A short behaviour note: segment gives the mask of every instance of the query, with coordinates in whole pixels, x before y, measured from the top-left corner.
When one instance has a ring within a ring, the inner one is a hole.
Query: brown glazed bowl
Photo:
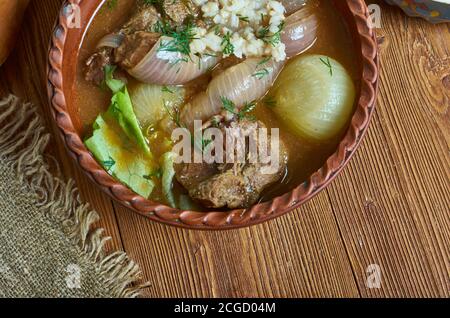
[[[323,167],[310,176],[310,178],[292,191],[270,201],[257,204],[250,208],[223,212],[212,211],[208,212],[181,211],[144,198],[136,194],[110,176],[96,161],[84,145],[80,136],[81,126],[79,117],[72,92],[76,77],[78,52],[84,35],[93,17],[104,0],[69,0],[64,3],[55,27],[50,44],[48,70],[48,93],[54,118],[70,154],[77,162],[81,168],[100,188],[117,201],[149,219],[167,224],[186,228],[208,230],[230,229],[254,225],[275,218],[295,209],[313,197],[330,183],[347,163],[355,152],[367,129],[374,109],[378,83],[378,54],[375,34],[368,24],[368,9],[363,0],[334,0],[337,14],[341,14],[347,23],[352,35],[359,59],[361,84],[357,106],[349,128],[335,153],[330,156]],[[72,4],[77,5],[81,12],[80,28],[70,28],[70,23],[73,23],[73,9]]]

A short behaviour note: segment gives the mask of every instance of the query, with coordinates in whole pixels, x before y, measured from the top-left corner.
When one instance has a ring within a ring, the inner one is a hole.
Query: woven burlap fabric
[[[103,252],[103,247],[108,238],[104,237],[102,229],[95,228],[94,224],[98,219],[97,213],[81,202],[72,181],[65,182],[57,175],[50,173],[58,170],[52,159],[44,156],[50,137],[46,133],[34,106],[22,103],[14,95],[0,101],[0,297],[136,297],[143,286],[134,285],[140,274],[138,267],[121,251],[106,256]]]

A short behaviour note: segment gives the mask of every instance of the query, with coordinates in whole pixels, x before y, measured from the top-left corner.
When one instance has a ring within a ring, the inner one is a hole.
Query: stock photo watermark
[[[67,19],[67,25],[69,29],[80,29],[81,27],[82,14],[80,5],[79,4],[79,0],[67,5],[64,12]],[[369,4],[368,7],[369,13],[369,17],[367,22],[370,27],[376,29],[380,29],[382,26],[382,10],[380,6],[376,4]]]
[[[69,264],[66,269],[67,275],[65,279],[68,288],[71,289],[81,289],[81,269],[78,265],[74,264]]]
[[[377,264],[370,264],[366,269],[366,276],[367,274],[366,283],[366,287],[369,289],[379,289],[381,288],[382,280],[382,276],[381,267]]]

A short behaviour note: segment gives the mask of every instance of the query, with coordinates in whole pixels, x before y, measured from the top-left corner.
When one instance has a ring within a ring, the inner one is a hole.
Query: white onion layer
[[[219,57],[205,55],[201,57],[194,55],[187,57],[180,52],[172,52],[163,49],[173,39],[163,36],[137,66],[132,69],[127,70],[130,75],[142,82],[163,85],[182,85],[204,74],[219,62]]]
[[[317,38],[318,21],[317,17],[309,7],[305,7],[286,18],[286,26],[282,35],[282,41],[286,46],[286,54],[289,58],[302,53],[311,47],[315,42]]]
[[[271,60],[266,60],[262,58],[250,58],[241,63],[229,68],[212,80],[208,87],[207,91],[199,94],[189,103],[184,106],[181,116],[181,120],[188,128],[192,129],[194,120],[199,120],[206,121],[213,116],[222,112],[223,108],[222,98],[225,98],[233,102],[237,111],[247,103],[256,101],[262,97],[270,87],[279,73],[284,63]]]
[[[305,5],[306,0],[281,0],[281,2],[285,8],[286,10],[286,14],[290,14],[293,12],[295,12]]]
[[[119,33],[120,34],[109,34],[102,38],[99,42],[97,46],[97,49],[105,47],[116,48],[117,48],[121,45],[122,41],[123,43],[124,35]]]
[[[232,101],[239,110],[246,103],[258,100],[263,97],[272,85],[285,63],[272,60],[267,61],[261,58],[249,58],[243,62],[228,69],[212,80],[208,87],[207,91],[199,94],[189,103],[184,106],[181,116],[181,120],[188,128],[192,129],[194,120],[200,120],[205,121],[221,112],[223,108],[222,101],[222,96]],[[305,51],[312,46],[317,38],[317,28],[318,24],[316,15],[308,8],[304,7],[286,19],[286,31],[282,36],[282,40],[286,47],[288,57],[292,57]]]

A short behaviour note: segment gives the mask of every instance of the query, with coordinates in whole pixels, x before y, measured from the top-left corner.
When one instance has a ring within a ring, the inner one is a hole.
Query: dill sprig
[[[262,79],[266,76],[270,75],[270,71],[266,68],[263,69],[259,70],[257,70],[252,76],[252,77],[256,77],[258,79]]]
[[[269,26],[262,27],[262,28],[258,30],[257,35],[258,38],[262,40],[266,43],[271,45],[274,46],[278,45],[281,41],[281,35],[283,31],[285,26],[285,22],[281,22],[276,33],[271,34]]]
[[[231,32],[227,32],[227,33],[223,35],[223,39],[221,45],[223,48],[223,50],[222,50],[225,55],[230,55],[234,53],[234,47],[232,43],[231,42],[231,38],[232,34]]]
[[[322,58],[320,58],[320,60],[329,70],[330,75],[333,76],[333,67],[329,58],[328,56],[326,59]]]
[[[171,110],[168,106],[166,101],[164,99],[163,101],[163,105],[171,121],[175,123],[176,126],[180,128],[184,128],[181,122],[181,114],[179,108],[175,107],[174,106]]]
[[[191,51],[190,46],[191,41],[195,39],[194,24],[190,22],[185,25],[178,27],[172,27],[168,22],[161,22],[159,21],[155,24],[154,31],[168,37],[173,39],[165,42],[161,41],[161,44],[158,50],[168,52],[178,52],[184,55],[190,55]]]
[[[255,116],[254,116],[250,114],[256,107],[256,101],[249,102],[245,103],[241,110],[238,110],[235,104],[229,99],[225,97],[221,97],[221,98],[223,109],[238,117],[239,121],[240,120],[245,118],[252,121],[256,120]]]

